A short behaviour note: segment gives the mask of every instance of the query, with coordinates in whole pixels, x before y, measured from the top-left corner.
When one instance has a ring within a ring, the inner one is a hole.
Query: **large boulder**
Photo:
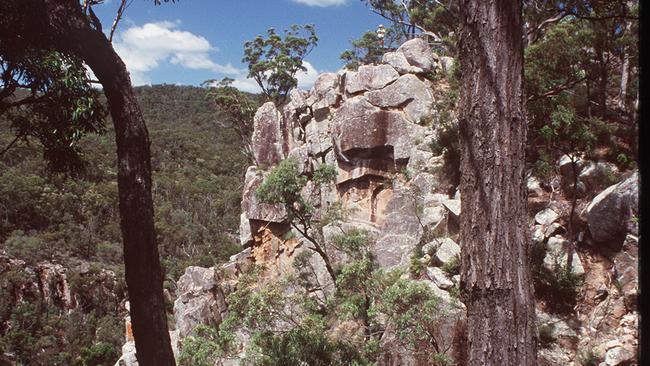
[[[559,218],[559,214],[551,208],[547,208],[535,214],[535,222],[539,224],[544,226],[548,226],[552,224]]]
[[[441,289],[446,290],[450,289],[454,284],[448,277],[446,273],[439,267],[428,267],[426,272],[429,279],[437,286]]]
[[[398,78],[399,74],[392,66],[384,64],[382,65],[364,65],[359,67],[358,71],[354,72],[347,72],[346,75],[345,89],[347,93],[352,94],[358,93],[364,91],[381,89]]]
[[[272,102],[267,102],[258,109],[254,117],[254,129],[252,137],[252,147],[254,158],[259,166],[271,166],[276,164],[285,158],[283,151],[283,138],[281,124],[281,114]]]
[[[330,91],[336,92],[338,88],[339,79],[339,75],[335,73],[324,73],[319,75],[315,81],[310,95],[320,98],[327,96]]]
[[[416,38],[403,43],[398,49],[398,51],[404,54],[409,64],[420,68],[425,72],[429,72],[433,71],[436,65],[436,57],[426,41],[421,38]]]
[[[394,67],[400,74],[413,73],[428,73],[434,71],[436,64],[436,59],[431,49],[425,40],[419,38],[415,38],[404,43],[394,52],[389,52],[383,55],[382,61]]]
[[[329,115],[330,109],[338,103],[341,97],[338,89],[339,87],[339,75],[335,73],[326,73],[319,75],[315,82],[311,92],[309,101],[314,101],[311,104],[313,115],[316,120],[322,120]]]
[[[366,93],[366,97],[371,104],[380,107],[387,107],[394,108],[402,106],[404,111],[411,121],[418,123],[426,116],[431,115],[431,108],[433,101],[433,96],[430,88],[416,76],[411,74],[407,74],[400,77],[393,83],[380,90],[373,91]]]
[[[627,179],[606,189],[595,197],[586,209],[586,215],[589,230],[593,239],[596,243],[621,242],[627,232],[636,233],[637,229],[633,217],[638,216],[638,200],[639,180],[638,173],[634,173]]]
[[[422,134],[424,128],[406,120],[402,113],[382,110],[372,105],[363,97],[355,97],[348,100],[336,113],[333,120],[334,129],[340,143],[341,152],[367,150],[384,150],[392,148],[394,160],[400,160],[409,158],[413,145],[413,140]]]
[[[442,238],[436,240],[438,247],[433,257],[436,263],[440,265],[446,264],[460,256],[461,250],[460,246],[453,241],[452,239],[448,238]]]
[[[558,166],[561,177],[564,184],[572,183],[573,179],[573,164],[575,164],[576,173],[579,175],[586,163],[585,161],[578,156],[574,155],[568,155],[564,154],[558,161]]]
[[[307,123],[305,127],[305,136],[307,150],[308,154],[315,156],[321,156],[327,153],[332,147],[331,122],[329,119],[318,120],[313,119]]]
[[[617,182],[619,174],[618,168],[613,163],[599,162],[588,162],[582,169],[579,175],[579,181],[585,184],[586,188],[592,191],[600,190]]]
[[[382,62],[391,66],[401,74],[410,74],[408,73],[417,74],[425,72],[421,68],[414,66],[410,65],[406,57],[403,53],[399,52],[386,52],[382,57]]]

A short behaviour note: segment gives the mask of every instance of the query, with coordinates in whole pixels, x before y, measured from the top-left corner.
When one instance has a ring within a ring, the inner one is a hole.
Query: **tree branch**
[[[544,27],[549,24],[556,23],[560,21],[571,14],[567,12],[563,11],[556,15],[543,21],[536,27],[526,32],[526,39],[528,40],[528,44],[531,44],[535,42],[540,38],[539,34]]]
[[[561,84],[550,90],[542,94],[537,95],[533,95],[528,98],[527,101],[528,102],[542,98],[551,96],[559,94],[564,91],[573,88],[574,86],[587,79],[587,76],[571,81],[567,80],[565,83]]]
[[[116,28],[122,17],[126,8],[131,5],[132,1],[125,0],[121,0],[121,2],[116,14],[115,18],[111,27],[110,33],[108,39],[111,44]]]
[[[6,146],[1,152],[0,150],[0,157],[2,157],[6,152],[12,148],[14,144],[18,142],[23,136],[19,134],[19,135],[16,136],[11,143]]]

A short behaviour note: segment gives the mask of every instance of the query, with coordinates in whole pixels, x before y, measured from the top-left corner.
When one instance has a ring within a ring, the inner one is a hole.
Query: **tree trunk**
[[[119,204],[124,250],[125,270],[137,356],[140,366],[168,366],[175,365],[167,324],[163,292],[163,281],[154,226],[151,181],[150,142],[143,117],[135,97],[128,72],[124,64],[100,29],[93,29],[82,12],[78,0],[35,0],[33,8],[44,13],[35,23],[35,27],[44,27],[41,34],[47,34],[49,42],[60,51],[73,53],[85,61],[93,71],[102,85],[107,98],[115,129],[118,160],[118,178]]]
[[[606,119],[607,115],[607,95],[608,73],[604,52],[602,48],[598,45],[594,48],[596,48],[596,63],[598,75],[597,94],[598,114],[602,119]]]
[[[459,42],[461,79],[461,92],[459,110],[461,149],[461,181],[460,185],[462,212],[460,237],[462,249],[461,282],[461,296],[467,307],[468,365],[536,366],[536,332],[531,273],[530,245],[526,204],[525,163],[526,124],[523,109],[523,48],[521,2],[498,0],[461,0],[461,29]]]
[[[623,112],[627,112],[627,106],[626,102],[627,98],[627,94],[629,75],[629,54],[627,51],[627,47],[624,47],[623,49],[621,71],[621,75],[619,97],[619,106]],[[628,33],[630,32],[630,26],[629,22],[626,26],[625,32]]]

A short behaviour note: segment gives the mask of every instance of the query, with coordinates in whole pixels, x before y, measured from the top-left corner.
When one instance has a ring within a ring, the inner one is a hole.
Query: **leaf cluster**
[[[106,115],[106,108],[99,100],[99,92],[90,86],[86,71],[82,63],[78,58],[53,51],[28,49],[23,52],[17,53],[4,49],[0,43],[0,65],[2,69],[2,88],[0,92],[0,115],[6,114],[11,123],[10,127],[15,136],[13,142],[1,151],[0,155],[19,141],[28,142],[30,137],[35,139],[43,147],[43,156],[51,171],[58,172],[75,173],[82,169],[85,164],[79,145],[82,135],[105,132],[104,119]]]
[[[303,63],[304,58],[310,53],[317,44],[318,40],[313,25],[293,25],[284,31],[284,37],[279,34],[272,28],[268,29],[266,37],[258,36],[253,40],[245,42],[243,62],[248,64],[248,76],[256,81],[265,95],[279,105],[285,100],[289,91],[297,86],[296,73],[307,70]]]

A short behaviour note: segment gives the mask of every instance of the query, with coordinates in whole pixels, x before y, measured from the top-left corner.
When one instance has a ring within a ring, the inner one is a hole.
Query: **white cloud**
[[[152,82],[146,73],[160,67],[161,63],[168,62],[185,68],[199,70],[207,70],[217,73],[236,75],[240,71],[230,64],[223,65],[215,63],[210,57],[210,53],[217,50],[209,44],[207,39],[189,32],[176,29],[180,23],[164,22],[148,23],[141,26],[133,26],[120,33],[114,43],[115,50],[122,58],[131,74],[133,85],[140,85]]]
[[[323,7],[333,6],[337,6],[345,4],[347,0],[292,0],[293,2],[310,6]]]
[[[314,68],[312,64],[304,60],[303,64],[308,71],[302,72],[302,71],[296,74],[296,78],[298,79],[298,87],[301,89],[309,89],[312,87],[320,72]]]
[[[238,89],[245,92],[256,93],[261,93],[261,89],[257,83],[252,79],[243,77],[240,77],[236,78],[232,85],[233,86]]]
[[[303,64],[307,70],[297,73],[296,77],[298,81],[298,88],[303,89],[310,89],[320,73],[309,61],[303,61]],[[232,85],[242,91],[253,93],[260,93],[261,89],[255,80],[246,77],[247,73],[247,70],[240,70],[239,75],[235,77]]]

